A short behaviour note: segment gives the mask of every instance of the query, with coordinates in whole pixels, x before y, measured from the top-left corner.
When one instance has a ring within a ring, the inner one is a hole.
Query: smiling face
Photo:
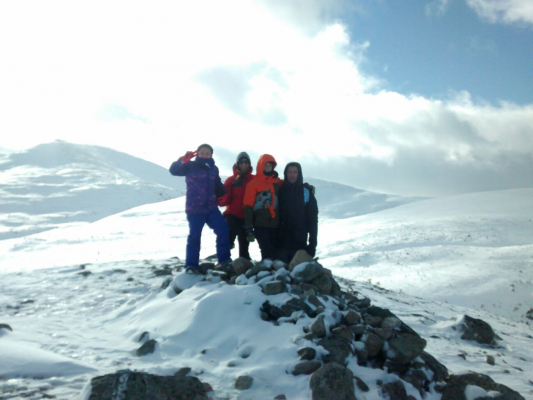
[[[212,154],[209,148],[207,147],[201,147],[198,151],[198,152],[197,156],[200,158],[205,158],[203,159],[212,158]]]
[[[289,182],[289,183],[293,184],[297,181],[298,175],[298,168],[295,166],[290,166],[287,170],[287,179]]]

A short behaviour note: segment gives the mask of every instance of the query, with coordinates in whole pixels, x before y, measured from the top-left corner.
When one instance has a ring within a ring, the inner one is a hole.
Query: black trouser
[[[229,234],[229,238],[230,244],[233,248],[235,244],[235,239],[238,238],[239,248],[239,256],[250,260],[249,249],[249,243],[246,239],[246,234],[244,228],[244,219],[239,218],[235,216],[226,214],[224,217],[228,225],[230,233]]]
[[[255,236],[259,245],[262,257],[262,260],[268,258],[273,260],[278,258],[277,250],[278,240],[278,228],[254,227]]]

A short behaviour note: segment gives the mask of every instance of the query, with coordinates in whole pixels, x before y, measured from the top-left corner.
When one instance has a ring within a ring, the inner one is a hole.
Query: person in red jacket
[[[256,176],[252,174],[253,170],[250,159],[246,152],[241,152],[237,157],[236,162],[233,166],[233,176],[227,178],[224,184],[226,190],[226,194],[218,199],[218,206],[227,206],[223,214],[229,227],[230,235],[229,237],[232,248],[234,247],[235,239],[238,238],[239,248],[239,256],[250,260],[249,249],[249,243],[246,237],[246,233],[244,227],[244,219],[243,200],[247,184]]]

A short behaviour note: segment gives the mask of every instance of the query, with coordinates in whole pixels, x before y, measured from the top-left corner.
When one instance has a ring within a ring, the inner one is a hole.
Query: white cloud
[[[441,16],[445,14],[449,6],[450,0],[433,0],[428,3],[425,8],[426,14],[426,15],[431,16]]]
[[[215,156],[224,173],[229,173],[236,153],[245,149],[255,157],[265,152],[275,155],[281,165],[290,160],[304,160],[316,176],[377,190],[419,194],[451,193],[484,186],[471,184],[496,171],[504,178],[513,173],[513,184],[522,185],[530,178],[516,166],[517,160],[532,161],[533,147],[529,123],[533,118],[533,107],[502,104],[498,107],[474,103],[465,92],[444,101],[380,90],[380,78],[361,74],[360,64],[370,43],[355,43],[341,23],[335,21],[330,3],[314,1],[306,8],[300,3],[233,1],[221,3],[217,1],[144,3],[140,2],[4,2],[0,7],[0,128],[3,147],[21,148],[57,138],[78,143],[92,143],[111,147],[166,165],[203,141],[215,145]],[[439,178],[426,176],[432,170]],[[297,13],[302,6],[306,13]]]
[[[482,17],[494,23],[500,22],[507,23],[520,23],[533,24],[533,2],[530,0],[466,0],[467,4],[477,12]]]

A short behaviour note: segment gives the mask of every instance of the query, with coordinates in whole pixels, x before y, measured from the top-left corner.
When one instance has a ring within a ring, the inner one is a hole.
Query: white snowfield
[[[44,393],[62,399],[78,398],[91,377],[127,368],[158,374],[172,374],[181,367],[192,367],[192,374],[214,386],[213,399],[271,399],[282,393],[289,399],[310,399],[309,377],[289,374],[298,361],[296,351],[303,346],[301,328],[311,321],[304,317],[296,323],[277,326],[260,320],[258,308],[267,298],[257,286],[231,286],[217,282],[199,282],[188,276],[173,274],[189,288],[178,296],[160,288],[164,277],[155,277],[152,268],[176,264],[175,256],[184,259],[188,231],[184,197],[142,205],[116,213],[115,207],[128,205],[117,193],[133,200],[160,201],[161,195],[149,200],[164,183],[150,184],[150,175],[134,179],[125,186],[112,183],[114,178],[102,178],[105,188],[96,188],[98,179],[87,170],[98,171],[100,178],[117,163],[115,154],[103,149],[83,172],[62,173],[65,164],[80,162],[75,154],[66,154],[58,167],[43,161],[31,168],[28,159],[11,168],[0,163],[0,226],[21,234],[59,227],[43,232],[0,240],[0,324],[9,324],[13,331],[0,328],[0,398],[41,398]],[[369,297],[374,305],[388,308],[429,342],[426,350],[455,373],[465,370],[480,372],[533,400],[533,331],[525,313],[533,307],[533,189],[518,189],[427,199],[411,199],[375,194],[323,181],[307,179],[317,187],[320,215],[318,255],[321,263],[339,277],[349,278],[354,289]],[[462,340],[453,328],[465,314],[488,322],[502,339],[497,349]],[[381,370],[367,370],[350,363],[352,371],[370,385],[371,392],[357,394],[364,400],[380,399],[376,382],[397,379]],[[158,343],[154,355],[135,357],[139,336],[147,330]],[[102,219],[68,219],[72,225],[57,222],[63,206],[66,212],[98,212]],[[215,254],[215,236],[205,227],[201,257]],[[250,390],[238,393],[233,386],[236,376],[251,375],[255,382]],[[251,256],[260,259],[257,243],[251,244]],[[26,214],[27,219],[13,223],[12,214]],[[485,362],[486,355],[493,355],[497,362],[493,367]],[[271,302],[281,302],[286,295],[267,296]],[[475,398],[480,388],[469,388],[469,397]],[[123,170],[128,172],[132,164],[127,155]],[[421,399],[416,389],[408,388],[413,397]],[[425,399],[438,400],[441,396],[436,392]],[[45,195],[46,181],[54,187]],[[183,178],[167,177],[182,183]],[[4,210],[13,206],[17,213]],[[53,143],[56,150],[64,144]],[[131,196],[137,187],[139,196]]]
[[[182,196],[185,192],[184,181],[173,178],[166,169],[141,159],[103,147],[84,145],[79,145],[58,141],[40,145],[26,151],[4,154],[0,153],[0,240],[20,237],[60,227],[83,225],[136,206]]]

